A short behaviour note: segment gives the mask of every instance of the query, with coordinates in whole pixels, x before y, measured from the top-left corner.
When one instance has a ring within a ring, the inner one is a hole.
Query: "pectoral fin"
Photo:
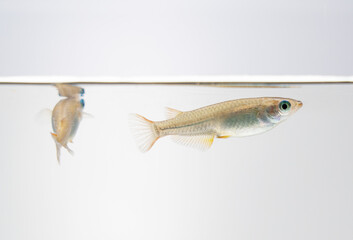
[[[172,138],[174,141],[178,143],[183,145],[192,147],[196,148],[200,150],[206,150],[210,148],[211,147],[214,140],[214,135],[207,135],[187,136],[183,136],[173,135]]]
[[[94,118],[94,116],[92,114],[84,112],[82,112],[82,116],[85,118],[89,118],[90,119]]]

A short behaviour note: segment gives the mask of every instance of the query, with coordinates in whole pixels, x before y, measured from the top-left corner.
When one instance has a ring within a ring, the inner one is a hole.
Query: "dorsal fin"
[[[167,119],[169,119],[173,118],[182,113],[183,112],[172,108],[166,107],[166,115]]]

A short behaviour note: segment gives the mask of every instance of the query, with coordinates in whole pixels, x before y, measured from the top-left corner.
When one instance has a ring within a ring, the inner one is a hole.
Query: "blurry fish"
[[[83,99],[79,100],[74,98],[67,98],[58,102],[54,108],[52,112],[52,124],[53,132],[51,134],[56,144],[57,155],[57,159],[60,164],[60,148],[63,147],[67,149],[70,154],[74,153],[67,145],[74,137],[77,131],[79,125],[82,118],[82,111],[85,104]]]
[[[58,83],[60,84],[55,84],[56,88],[58,89],[59,95],[60,96],[71,98],[78,98],[79,96],[83,96],[85,92],[84,88],[79,87],[70,85],[68,84],[64,84]]]
[[[158,139],[165,136],[172,135],[173,139],[177,142],[188,146],[192,146],[204,150],[210,148],[215,137],[220,138],[227,138],[231,136],[240,137],[253,135],[265,132],[273,128],[286,119],[303,106],[302,102],[297,100],[274,97],[264,97],[262,98],[250,98],[227,101],[197,109],[192,111],[182,112],[171,108],[167,108],[167,117],[170,119],[163,121],[151,121],[137,114],[132,114],[130,120],[130,127],[139,148],[143,152],[148,151]]]

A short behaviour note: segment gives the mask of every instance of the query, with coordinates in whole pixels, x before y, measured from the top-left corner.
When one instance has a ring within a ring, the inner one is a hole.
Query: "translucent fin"
[[[82,112],[82,114],[84,118],[93,119],[94,117],[92,114],[84,112]]]
[[[65,146],[62,146],[66,149],[67,149],[68,152],[72,155],[74,155],[74,151],[70,149],[66,144]]]
[[[187,146],[193,147],[204,151],[210,148],[212,145],[214,139],[214,135],[207,135],[187,136],[182,136],[175,135],[171,136],[174,141],[180,144]]]
[[[60,166],[60,153],[61,153],[60,151],[61,147],[60,143],[58,143],[56,139],[57,135],[55,133],[51,133],[51,135],[55,142],[56,146],[57,160]]]
[[[47,108],[48,109],[43,109],[39,112],[36,114],[35,119],[36,123],[41,124],[39,125],[43,125],[49,123],[50,123],[51,119],[52,112],[51,110]]]
[[[167,119],[169,119],[173,118],[182,113],[183,112],[172,108],[166,107],[166,115]]]
[[[129,123],[131,132],[136,141],[137,145],[141,152],[146,152],[151,149],[151,148],[154,144],[159,138],[159,136],[154,127],[154,122],[147,119],[137,114],[130,114]]]

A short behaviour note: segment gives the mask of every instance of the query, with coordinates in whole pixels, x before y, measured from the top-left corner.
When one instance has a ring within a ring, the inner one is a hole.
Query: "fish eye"
[[[284,100],[280,102],[279,105],[279,109],[282,111],[286,111],[290,110],[291,106],[290,102],[286,100]]]
[[[81,88],[80,92],[81,96],[83,96],[85,92],[84,88]]]
[[[84,99],[82,99],[81,98],[80,103],[82,107],[82,109],[85,105]]]

